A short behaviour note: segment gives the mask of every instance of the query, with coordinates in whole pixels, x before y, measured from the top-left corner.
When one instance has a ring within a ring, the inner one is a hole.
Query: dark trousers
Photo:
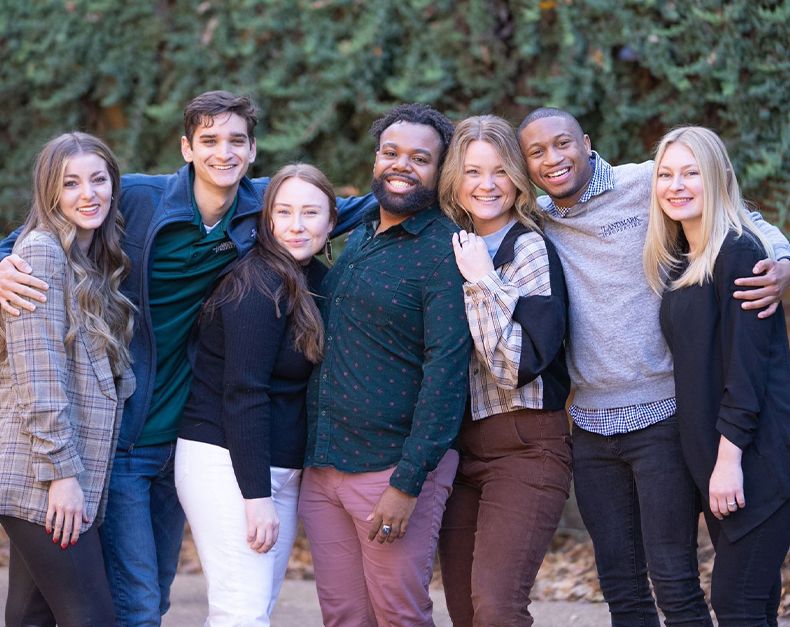
[[[720,627],[755,627],[776,626],[781,593],[781,566],[790,546],[790,501],[786,501],[783,506],[762,523],[744,536],[731,543],[721,529],[719,521],[706,509],[706,520],[716,553],[711,586],[711,601]]]
[[[445,512],[439,543],[440,561],[448,609],[454,626],[531,626],[533,621],[528,609],[531,590],[537,573],[556,528],[569,493],[571,474],[571,452],[568,420],[564,411],[549,412],[530,410],[521,410],[473,421],[467,415],[462,426],[459,441],[461,455],[459,467]]]
[[[0,516],[0,522],[10,538],[9,582],[5,618],[7,627],[69,627],[110,626],[115,624],[113,607],[105,572],[98,532],[94,527],[79,536],[77,543],[65,549],[54,543],[42,526],[13,517]]]
[[[593,541],[597,568],[603,594],[609,606],[613,627],[659,627],[659,621],[647,577],[649,571],[658,604],[666,618],[666,625],[711,627],[712,623],[700,584],[696,551],[700,506],[697,490],[686,467],[680,445],[677,418],[673,416],[643,429],[623,434],[603,436],[573,427],[573,462],[575,491],[581,515]]]

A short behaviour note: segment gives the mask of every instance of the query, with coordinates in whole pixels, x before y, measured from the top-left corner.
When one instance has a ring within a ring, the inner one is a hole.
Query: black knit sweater
[[[270,467],[302,468],[306,438],[305,389],[313,366],[293,345],[291,318],[285,315],[285,304],[281,302],[279,318],[273,299],[253,289],[239,302],[224,305],[200,320],[194,348],[193,379],[189,399],[184,410],[179,437],[221,446],[229,450],[238,485],[244,498],[271,497]],[[313,260],[306,268],[309,287],[314,293],[327,270],[319,261]],[[261,260],[257,258],[253,261],[274,294],[282,280]]]

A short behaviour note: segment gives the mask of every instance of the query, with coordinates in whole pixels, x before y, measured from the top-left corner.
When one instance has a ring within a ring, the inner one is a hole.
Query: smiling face
[[[675,142],[667,147],[658,165],[656,183],[656,198],[664,214],[672,220],[681,222],[685,231],[690,227],[694,228],[701,223],[703,204],[703,182],[698,164],[693,154],[689,148],[682,144]]]
[[[320,252],[334,226],[331,216],[329,198],[315,185],[296,177],[284,180],[278,190],[271,209],[271,227],[275,238],[299,262],[308,263],[313,256]]]
[[[477,233],[481,235],[488,235],[504,227],[512,217],[517,190],[515,185],[506,172],[501,157],[494,146],[487,141],[475,140],[470,143],[465,154],[463,164],[463,174],[458,192],[458,200],[465,210],[470,213]]]
[[[105,160],[94,153],[80,153],[66,160],[58,207],[65,219],[76,226],[78,244],[85,253],[90,246],[95,230],[101,227],[109,212],[113,193],[112,181]]]
[[[442,151],[442,141],[437,131],[431,126],[406,122],[398,122],[385,129],[381,135],[374,165],[372,189],[383,210],[395,215],[406,216],[419,212],[435,203],[440,160]]]
[[[558,206],[569,207],[575,205],[583,194],[592,176],[592,170],[589,160],[592,153],[589,137],[570,119],[562,116],[553,116],[534,120],[525,127],[519,135],[520,146],[527,163],[528,173],[532,182],[547,193]]]
[[[180,139],[183,158],[194,166],[196,188],[219,190],[229,195],[235,194],[239,183],[248,170],[249,165],[255,158],[256,148],[254,139],[249,137],[247,129],[247,122],[239,115],[232,113],[224,113],[211,118],[205,119],[196,128],[191,140],[184,136]]]

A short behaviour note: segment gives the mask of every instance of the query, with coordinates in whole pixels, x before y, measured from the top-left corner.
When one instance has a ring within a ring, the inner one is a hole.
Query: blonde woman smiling
[[[488,114],[459,122],[448,151],[439,186],[441,207],[463,230],[453,236],[455,259],[464,279],[464,301],[474,348],[470,363],[471,413],[465,417],[459,434],[460,463],[444,518],[439,544],[445,592],[450,615],[455,626],[488,625],[532,625],[529,594],[569,493],[571,466],[569,423],[563,407],[570,388],[563,347],[568,305],[562,268],[552,245],[544,238],[537,224],[537,205],[513,128],[503,119]]]
[[[644,253],[644,270],[653,289],[662,295],[660,318],[662,330],[673,355],[678,417],[683,454],[702,497],[703,510],[716,553],[712,582],[711,601],[721,627],[776,625],[781,586],[780,568],[790,543],[790,355],[783,311],[763,320],[732,297],[735,279],[749,274],[756,263],[772,253],[772,247],[750,219],[724,144],[714,132],[697,126],[674,129],[661,140],[656,153],[647,240]]]

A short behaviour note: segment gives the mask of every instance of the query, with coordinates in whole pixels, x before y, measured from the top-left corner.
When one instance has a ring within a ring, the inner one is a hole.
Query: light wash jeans
[[[162,615],[169,609],[169,591],[176,572],[184,525],[184,515],[177,497],[173,475],[175,446],[175,442],[162,445],[136,447],[131,451],[116,451],[110,480],[108,501],[105,519],[99,530],[107,573],[116,614],[116,627],[159,627]]]
[[[247,541],[247,527],[244,502],[233,468],[229,451],[222,447],[192,440],[178,439],[174,480],[189,523],[207,582],[209,611],[205,627],[267,627],[284,579],[297,528],[297,507],[301,470],[274,467],[270,469],[272,498],[280,522],[278,539],[269,552],[259,553],[250,548]]]

